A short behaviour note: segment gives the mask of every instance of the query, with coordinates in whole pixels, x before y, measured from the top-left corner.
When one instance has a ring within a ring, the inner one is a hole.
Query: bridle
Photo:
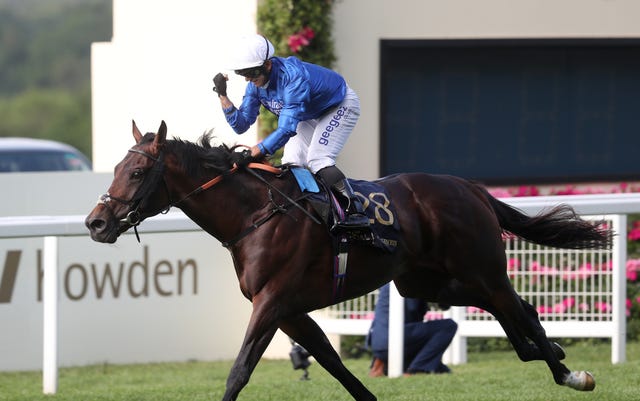
[[[115,217],[115,214],[109,204],[112,200],[127,206],[129,206],[129,211],[125,218],[118,220],[133,227],[138,242],[140,242],[137,226],[142,222],[142,214],[139,207],[147,200],[151,193],[150,189],[155,188],[161,180],[168,200],[168,205],[160,211],[161,214],[166,214],[175,203],[171,202],[171,197],[164,176],[164,160],[162,149],[156,157],[147,152],[137,149],[131,148],[128,152],[140,154],[152,160],[153,164],[134,194],[129,200],[113,196],[107,192],[99,197],[98,204],[103,204]]]

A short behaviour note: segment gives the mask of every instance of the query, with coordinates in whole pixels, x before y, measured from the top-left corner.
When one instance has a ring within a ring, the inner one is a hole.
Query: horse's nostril
[[[93,219],[89,221],[87,221],[87,227],[91,230],[95,231],[99,231],[104,228],[106,224],[104,220],[100,219]]]

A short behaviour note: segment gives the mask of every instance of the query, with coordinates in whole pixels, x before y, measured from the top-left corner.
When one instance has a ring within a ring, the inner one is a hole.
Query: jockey
[[[248,82],[241,105],[237,109],[226,94],[228,76],[219,73],[213,78],[214,90],[218,95],[226,120],[237,134],[242,134],[255,122],[261,105],[278,117],[278,127],[262,141],[251,148],[251,157],[258,158],[269,156],[284,146],[282,163],[304,166],[321,178],[334,193],[344,200],[346,216],[337,226],[343,228],[367,228],[370,222],[364,214],[361,201],[357,198],[345,176],[336,166],[336,157],[343,147],[360,115],[360,102],[356,94],[339,74],[329,69],[302,61],[293,56],[288,58],[274,57],[274,48],[271,42],[261,35],[255,34],[240,39],[232,49],[229,67]]]

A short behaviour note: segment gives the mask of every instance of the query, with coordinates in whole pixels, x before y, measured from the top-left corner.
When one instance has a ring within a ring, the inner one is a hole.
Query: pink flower
[[[482,313],[485,312],[483,309],[472,306],[468,306],[466,310],[468,314]]]
[[[540,265],[538,261],[533,261],[530,266],[530,270],[538,274],[531,276],[531,280],[533,284],[537,284],[542,276],[554,276],[559,273],[558,269],[551,267]]]
[[[553,312],[556,313],[564,313],[568,310],[572,308],[575,304],[576,303],[575,298],[570,297],[564,299],[559,303],[555,304],[552,308]]]
[[[307,26],[302,28],[299,32],[289,36],[288,41],[288,45],[290,49],[293,53],[297,53],[304,47],[309,45],[311,40],[315,37],[315,32],[311,28]]]
[[[605,302],[596,302],[594,305],[597,310],[602,313],[606,313],[611,311],[611,305]]]
[[[570,297],[563,299],[562,304],[564,305],[568,308],[571,308],[575,306],[576,302],[575,298],[571,297]]]
[[[630,230],[628,234],[628,239],[631,241],[636,241],[640,240],[640,228],[634,228]]]
[[[572,195],[584,193],[575,187],[576,186],[571,185],[567,185],[564,189],[557,190],[553,193],[556,195]]]
[[[539,196],[540,194],[539,190],[537,187],[533,186],[520,186],[517,190],[517,192],[513,195],[517,197],[528,196]]]
[[[591,263],[586,263],[582,265],[575,271],[565,270],[569,272],[563,274],[563,280],[571,280],[584,279],[588,278],[594,274]]]
[[[497,198],[505,198],[512,197],[512,195],[507,189],[501,188],[497,188],[489,191],[489,193],[493,196]]]
[[[301,31],[298,33],[300,34],[305,38],[310,41],[311,40],[315,37],[315,32],[308,26],[304,27],[303,27]]]
[[[631,300],[627,298],[626,301],[626,316],[629,317],[630,317],[631,313],[632,302]]]
[[[632,281],[636,281],[638,278],[638,273],[640,270],[640,259],[628,259],[626,265],[626,276],[627,280]]]
[[[296,53],[301,50],[301,48],[308,45],[309,41],[305,38],[299,34],[295,34],[288,37],[288,45],[290,49],[293,53]]]
[[[542,274],[550,275],[554,275],[558,274],[558,269],[554,268],[555,267],[550,267],[539,264],[539,262],[535,261],[533,262],[532,262],[530,266],[530,270],[534,271],[539,272]]]
[[[507,269],[509,277],[513,279],[514,278],[516,274],[515,274],[519,269],[520,265],[520,261],[518,259],[514,258],[510,258],[507,262]]]
[[[591,309],[590,308],[589,304],[583,302],[578,305],[578,310],[581,312],[587,312]]]
[[[550,314],[554,311],[554,308],[550,306],[543,305],[539,305],[541,306],[536,307],[536,310],[539,315],[543,315]]]
[[[613,262],[610,260],[601,264],[599,268],[602,271],[611,271],[613,268]]]

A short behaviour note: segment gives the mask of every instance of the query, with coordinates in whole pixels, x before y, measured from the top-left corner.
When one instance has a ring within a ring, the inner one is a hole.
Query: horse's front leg
[[[325,334],[316,323],[315,321],[306,314],[286,319],[280,322],[280,329],[289,336],[296,342],[303,346],[320,364],[325,369],[342,384],[347,391],[358,401],[373,401],[378,400],[343,364],[338,354],[333,348]]]
[[[263,304],[257,303],[254,298],[253,309],[241,348],[228,376],[226,386],[226,390],[222,400],[225,401],[232,401],[236,400],[239,393],[247,384],[252,373],[267,347],[271,341],[277,329],[275,317],[270,313],[270,309]]]

